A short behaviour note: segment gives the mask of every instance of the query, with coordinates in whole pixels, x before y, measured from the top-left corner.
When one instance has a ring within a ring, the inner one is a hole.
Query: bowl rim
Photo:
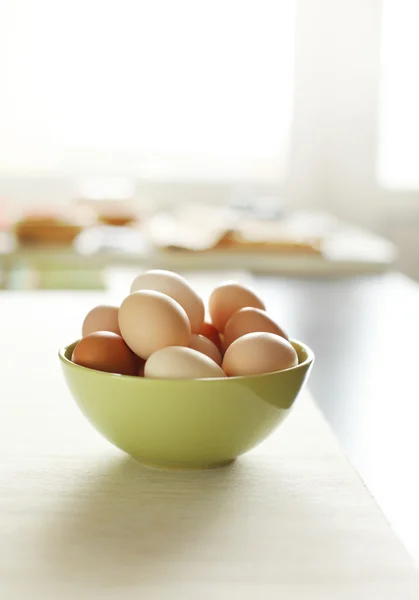
[[[221,377],[188,379],[152,378],[148,378],[131,375],[125,375],[101,371],[82,366],[75,363],[66,357],[66,353],[69,347],[74,346],[81,338],[59,348],[58,352],[58,356],[60,360],[65,366],[73,369],[95,373],[99,376],[111,378],[116,378],[120,380],[135,380],[139,382],[153,382],[155,385],[168,383],[176,385],[185,384],[185,382],[225,382],[232,381],[234,382],[258,380],[293,371],[310,366],[313,362],[315,357],[314,353],[308,345],[298,340],[292,339],[289,340],[294,347],[297,346],[306,353],[306,357],[301,363],[287,369],[261,374],[242,376]]]

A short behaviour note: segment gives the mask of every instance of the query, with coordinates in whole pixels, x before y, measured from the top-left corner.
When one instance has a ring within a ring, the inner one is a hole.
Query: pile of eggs
[[[211,293],[208,304],[208,311],[211,322],[205,319],[205,303],[185,278],[173,272],[158,270],[152,270],[141,274],[133,281],[130,294],[125,298],[119,307],[102,305],[94,308],[85,317],[82,328],[82,337],[73,350],[72,361],[79,365],[96,370],[120,374],[152,378],[175,379],[217,378],[233,376],[247,376],[278,371],[298,365],[297,354],[283,329],[267,315],[265,305],[254,291],[236,282],[226,282],[216,287]]]

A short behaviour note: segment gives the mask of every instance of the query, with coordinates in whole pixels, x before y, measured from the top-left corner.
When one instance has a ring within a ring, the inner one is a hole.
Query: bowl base
[[[232,463],[236,460],[235,458],[229,459],[223,461],[212,463],[199,463],[195,464],[175,463],[156,463],[145,461],[141,458],[133,456],[131,457],[143,466],[149,468],[162,470],[181,471],[194,471],[209,470],[224,467]]]

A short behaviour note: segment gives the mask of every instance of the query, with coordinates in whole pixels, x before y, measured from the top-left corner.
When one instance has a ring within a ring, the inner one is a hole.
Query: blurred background
[[[417,68],[419,3],[415,0],[71,0],[0,0],[0,269],[3,289],[53,288],[105,288],[109,269],[126,269],[142,266],[180,270],[243,269],[263,273],[328,277],[398,269],[419,280],[419,77]]]
[[[7,290],[99,290],[85,293],[0,293],[4,353],[2,363],[14,378],[14,363],[34,388],[39,384],[38,364],[32,360],[39,335],[43,336],[40,362],[56,356],[56,347],[75,337],[86,312],[106,299],[117,305],[141,268],[169,268],[187,275],[205,299],[218,282],[231,276],[256,287],[274,318],[294,337],[308,342],[317,356],[309,388],[351,460],[401,537],[419,562],[419,491],[414,474],[419,453],[417,357],[419,286],[402,274],[419,281],[419,0],[0,0],[0,288]]]

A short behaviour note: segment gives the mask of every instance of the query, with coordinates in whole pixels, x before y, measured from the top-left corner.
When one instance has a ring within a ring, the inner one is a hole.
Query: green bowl
[[[299,364],[295,367],[278,372],[255,376],[212,379],[178,380],[151,379],[100,372],[74,364],[70,359],[76,342],[60,350],[59,356],[66,381],[73,396],[82,412],[96,429],[113,444],[142,463],[165,468],[197,469],[209,468],[229,463],[261,442],[285,419],[308,376],[314,359],[312,351],[301,342],[291,341],[299,356]]]

